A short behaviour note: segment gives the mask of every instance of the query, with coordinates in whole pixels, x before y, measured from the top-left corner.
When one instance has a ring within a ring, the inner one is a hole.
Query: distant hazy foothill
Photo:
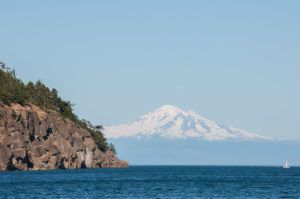
[[[72,112],[72,106],[71,102],[62,100],[58,95],[55,89],[51,90],[39,81],[35,83],[29,82],[26,84],[16,77],[14,70],[11,70],[3,64],[0,70],[0,171],[13,170],[69,169],[84,168],[119,167],[127,167],[128,163],[120,160],[115,156],[116,152],[113,144],[108,144],[101,131],[102,125],[94,126],[89,122],[85,120],[79,120],[77,116]]]

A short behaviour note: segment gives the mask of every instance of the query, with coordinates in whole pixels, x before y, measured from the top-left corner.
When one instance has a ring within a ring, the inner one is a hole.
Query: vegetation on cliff
[[[51,89],[51,90],[40,81],[34,83],[30,81],[26,84],[23,83],[23,81],[16,77],[15,71],[10,69],[7,66],[6,68],[4,63],[0,62],[1,67],[0,72],[0,102],[9,105],[12,103],[17,103],[23,106],[33,104],[45,110],[49,109],[57,111],[64,119],[68,119],[76,123],[80,126],[88,131],[91,135],[100,150],[105,151],[110,150],[115,152],[115,148],[112,144],[108,145],[106,140],[101,131],[103,126],[94,126],[89,122],[85,120],[80,120],[77,115],[73,113],[72,104],[70,101],[65,101],[60,98],[56,89],[55,88]]]

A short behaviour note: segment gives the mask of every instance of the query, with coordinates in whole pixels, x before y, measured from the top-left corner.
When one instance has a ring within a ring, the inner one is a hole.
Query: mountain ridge
[[[210,141],[216,141],[233,139],[234,140],[272,140],[272,138],[251,133],[222,123],[211,121],[191,110],[185,111],[175,106],[169,105],[163,105],[157,109],[142,116],[136,120],[128,123],[114,126],[106,126],[104,129],[104,133],[107,138],[135,137],[140,138],[138,137],[158,135],[165,138],[177,139],[198,138]]]

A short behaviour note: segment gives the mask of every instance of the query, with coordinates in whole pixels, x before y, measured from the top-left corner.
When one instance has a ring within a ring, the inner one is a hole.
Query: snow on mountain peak
[[[154,111],[148,114],[155,115],[164,115],[166,114],[172,116],[176,115],[184,111],[174,106],[170,105],[164,105]]]
[[[231,139],[243,140],[264,139],[271,139],[271,138],[249,133],[245,131],[232,127],[222,124],[211,121],[199,115],[191,110],[186,112],[177,107],[170,105],[164,105],[159,108],[142,116],[138,120],[129,123],[116,126],[109,126],[105,127],[104,133],[107,138],[134,137],[157,135],[167,138],[177,139],[196,138],[200,138],[211,141]]]
[[[182,112],[184,111],[179,108],[175,106],[171,105],[164,105],[162,106],[154,111],[154,112],[158,111],[173,112]]]

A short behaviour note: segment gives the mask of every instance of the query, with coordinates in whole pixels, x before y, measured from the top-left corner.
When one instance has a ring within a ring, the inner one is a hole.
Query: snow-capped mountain
[[[152,112],[150,112],[142,116],[137,120],[129,123],[116,126],[106,126],[104,129],[104,133],[107,138],[135,137],[137,138],[145,136],[150,137],[156,135],[167,138],[175,139],[198,138],[210,141],[225,140],[229,139],[234,140],[246,140],[271,139],[271,138],[249,133],[243,130],[209,120],[190,110],[188,111],[184,111],[174,106],[169,105],[165,105]]]

